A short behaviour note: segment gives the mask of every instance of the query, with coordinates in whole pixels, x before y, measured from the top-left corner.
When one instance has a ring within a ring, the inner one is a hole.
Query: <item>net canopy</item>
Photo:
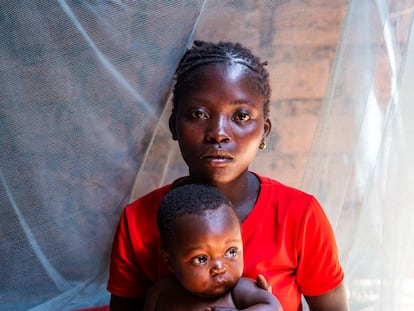
[[[414,199],[414,107],[411,96],[414,78],[414,3],[410,0],[215,1],[177,0],[173,1],[81,0],[0,0],[0,310],[69,310],[109,304],[109,294],[106,290],[111,242],[122,209],[130,201],[187,173],[186,167],[168,129],[174,69],[185,50],[195,40],[240,42],[269,63],[268,68],[272,85],[271,114],[273,126],[266,151],[260,152],[252,166],[252,170],[314,194],[323,205],[334,228],[346,277],[345,282],[352,310],[414,310],[414,208],[410,207]]]

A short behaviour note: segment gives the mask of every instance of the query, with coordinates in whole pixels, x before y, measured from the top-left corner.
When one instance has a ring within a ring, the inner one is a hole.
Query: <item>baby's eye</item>
[[[193,117],[197,119],[205,119],[207,118],[207,114],[201,110],[195,110],[191,112],[192,117]]]
[[[238,253],[238,249],[234,247],[232,247],[228,249],[225,254],[225,257],[230,258],[234,258],[236,257]]]
[[[196,256],[193,260],[193,262],[196,264],[200,264],[198,265],[202,264],[202,265],[207,263],[207,257],[204,255],[198,255],[200,256]]]
[[[241,111],[242,112],[239,112],[235,115],[233,119],[236,121],[240,122],[244,122],[249,120],[251,117],[249,113]]]

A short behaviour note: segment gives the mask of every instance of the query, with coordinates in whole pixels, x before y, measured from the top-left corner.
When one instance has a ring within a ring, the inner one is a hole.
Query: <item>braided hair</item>
[[[173,93],[173,115],[179,103],[179,98],[180,90],[185,89],[188,82],[188,75],[197,67],[214,63],[235,64],[240,64],[249,69],[249,73],[256,80],[258,89],[264,99],[264,115],[266,119],[269,116],[270,110],[269,106],[271,90],[269,79],[269,75],[267,71],[264,67],[269,63],[263,62],[248,49],[244,47],[239,43],[224,42],[214,43],[196,40],[191,48],[186,51],[179,63],[175,72],[175,79],[176,81]]]
[[[158,229],[160,233],[161,241],[166,242],[173,229],[174,224],[177,218],[187,214],[202,215],[208,211],[216,210],[224,206],[232,207],[231,202],[220,192],[212,186],[201,184],[186,184],[173,189],[165,195],[160,204],[157,213],[157,221]]]

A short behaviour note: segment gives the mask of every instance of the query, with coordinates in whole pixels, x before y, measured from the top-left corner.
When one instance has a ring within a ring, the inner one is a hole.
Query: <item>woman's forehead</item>
[[[227,62],[222,62],[203,64],[198,66],[187,74],[191,76],[193,73],[195,76],[202,75],[219,75],[225,77],[231,81],[233,81],[242,78],[240,77],[250,76],[254,73],[250,68],[242,64],[236,62],[226,61]]]
[[[260,102],[263,102],[263,95],[258,86],[259,81],[253,72],[244,65],[236,63],[215,63],[213,64],[203,65],[196,69],[190,74],[189,74],[181,88],[179,97],[182,99],[200,92],[206,92],[212,96],[222,94],[228,96],[232,95],[236,96],[238,94],[232,94],[233,90],[237,93],[242,93],[247,96],[260,97]]]

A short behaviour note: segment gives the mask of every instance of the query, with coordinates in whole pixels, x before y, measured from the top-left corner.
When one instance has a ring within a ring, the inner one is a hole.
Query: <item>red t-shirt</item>
[[[244,276],[255,279],[258,273],[263,274],[272,287],[273,293],[279,300],[285,311],[294,311],[301,310],[301,294],[312,296],[323,294],[335,288],[342,282],[344,275],[339,259],[334,234],[329,221],[319,203],[314,197],[296,189],[289,187],[269,178],[258,176],[261,184],[259,196],[254,208],[242,224],[242,231],[245,263]],[[123,297],[145,297],[147,288],[154,282],[170,274],[160,255],[159,249],[160,243],[156,222],[156,214],[159,203],[172,186],[167,185],[144,196],[127,206],[123,212],[114,238],[111,261],[108,289],[112,294]]]

